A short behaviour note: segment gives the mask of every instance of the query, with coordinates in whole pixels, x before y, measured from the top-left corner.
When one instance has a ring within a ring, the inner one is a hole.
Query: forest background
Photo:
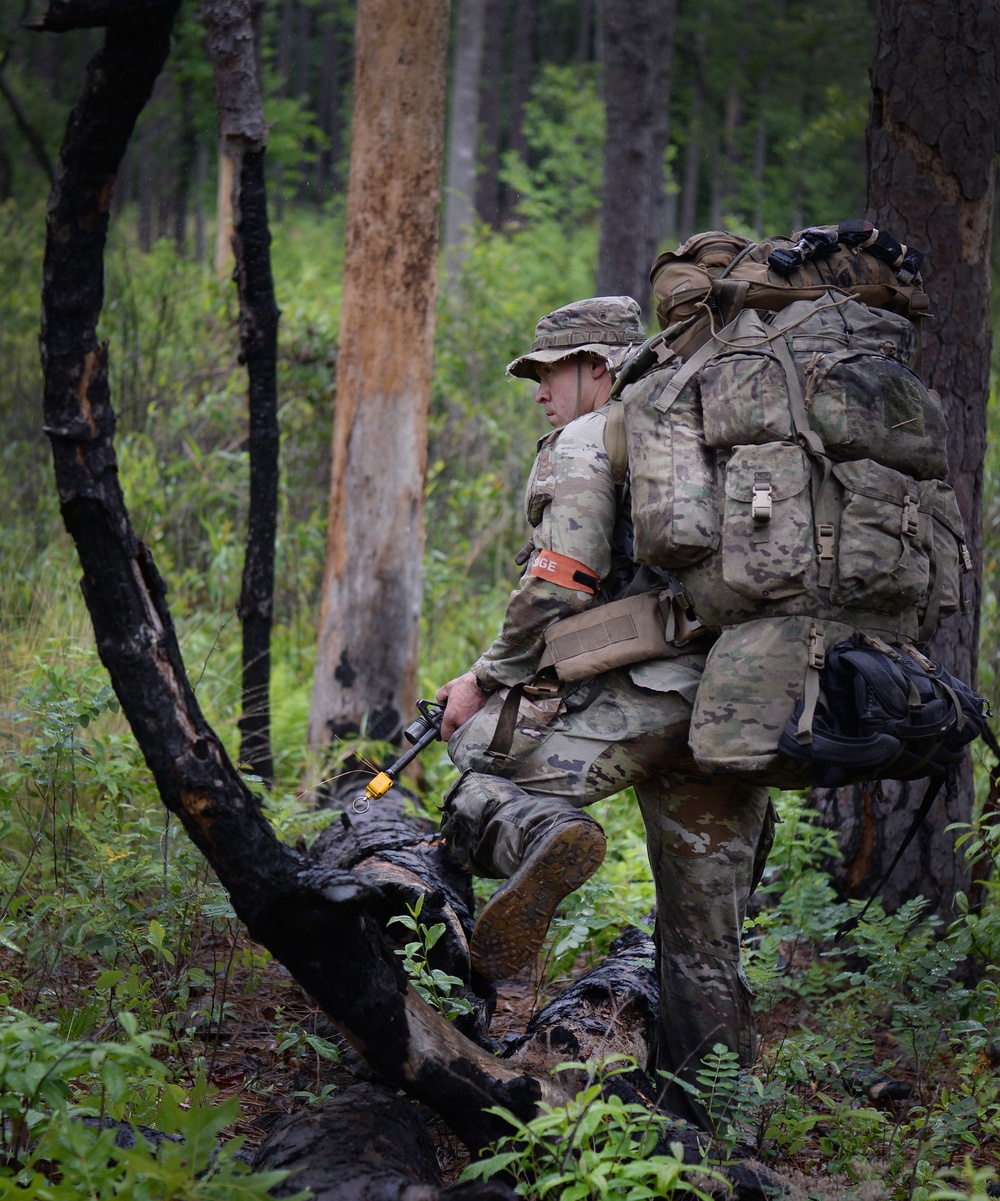
[[[41,423],[37,331],[45,194],[66,116],[98,34],[34,37],[19,26],[31,5],[7,2],[1,7],[0,238],[0,414],[4,426],[0,681],[4,707],[2,927],[7,1002],[52,1021],[59,1039],[110,1037],[118,1011],[138,1012],[137,1033],[187,1030],[195,999],[206,996],[209,1025],[235,1013],[205,948],[241,961],[251,988],[264,956],[238,943],[231,911],[174,839],[97,661],[72,549],[62,527]],[[490,0],[486,14],[474,227],[444,272],[438,309],[427,487],[422,693],[468,666],[500,618],[523,533],[521,493],[534,442],[546,427],[522,386],[503,379],[503,365],[522,349],[539,314],[595,289],[604,135],[601,20],[587,0]],[[121,478],[134,522],[164,575],[199,702],[236,757],[240,703],[238,623],[234,615],[247,524],[246,381],[238,356],[236,292],[218,265],[214,236],[216,121],[211,72],[194,6],[184,6],[172,56],[138,128],[116,190],[102,335],[110,339]],[[304,751],[325,541],[351,103],[353,4],[284,0],[264,6],[264,73],[275,280],[280,308],[279,386],[282,457],[272,682],[273,814],[280,827],[309,839],[322,821],[296,801],[301,781],[317,770]],[[993,976],[977,972],[956,984],[955,962],[996,962],[1000,922],[990,903],[942,944],[918,905],[872,934],[860,964],[817,958],[761,995],[806,1000],[822,1025],[826,991],[849,988],[890,1027],[884,1046],[841,1046],[852,1023],[797,1051],[798,1068],[767,1066],[760,1079],[787,1092],[753,1111],[760,1136],[789,1161],[810,1157],[835,1179],[889,1178],[901,1196],[932,1195],[936,1173],[972,1154],[961,1195],[973,1195],[977,1168],[996,1159],[997,1090],[989,1068],[997,1018]],[[664,248],[700,228],[729,228],[753,237],[858,214],[864,209],[864,139],[875,28],[874,3],[735,3],[682,4],[677,22],[660,243]],[[638,834],[620,814],[619,854],[602,880],[566,910],[549,953],[553,976],[620,922],[637,919],[651,894]],[[820,863],[828,841],[796,820],[792,807],[774,863],[798,868],[799,891],[775,888],[774,942],[823,948],[840,912]],[[815,1085],[832,1062],[905,1063],[917,1101],[893,1112],[856,1107],[844,1082]],[[981,691],[996,695],[997,463],[987,458]],[[436,799],[451,777],[446,759],[427,757],[425,786]],[[179,1088],[213,1057],[187,1054],[174,1067]],[[323,1058],[303,1025],[286,1047]],[[24,1018],[8,1019],[9,1046],[25,1046]],[[811,1090],[825,1099],[795,1108],[788,1099]],[[908,1035],[891,1028],[905,1005]]]

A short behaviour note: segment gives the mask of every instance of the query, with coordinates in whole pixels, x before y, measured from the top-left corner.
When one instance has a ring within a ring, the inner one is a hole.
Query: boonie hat
[[[541,364],[550,364],[579,353],[592,353],[612,362],[622,358],[622,351],[646,340],[638,303],[628,295],[591,298],[568,304],[544,316],[537,324],[531,351],[513,360],[506,371],[513,376],[538,380],[537,367]]]

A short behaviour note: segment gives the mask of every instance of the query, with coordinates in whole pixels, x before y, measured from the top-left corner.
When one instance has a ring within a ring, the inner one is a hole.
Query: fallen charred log
[[[496,1000],[495,987],[472,969],[467,946],[474,922],[474,898],[470,876],[452,857],[429,819],[408,814],[405,794],[394,788],[365,812],[354,812],[348,802],[339,820],[326,829],[314,847],[314,857],[323,865],[354,871],[376,887],[370,910],[396,948],[412,939],[393,918],[419,910],[419,922],[428,927],[441,924],[445,929],[427,954],[428,968],[442,971],[462,982],[448,994],[469,1003],[471,1011],[454,1019],[458,1030],[485,1046]]]
[[[504,1183],[470,1184],[444,1189],[433,1146],[416,1107],[383,1087],[360,1083],[327,1100],[317,1109],[300,1111],[280,1119],[259,1149],[254,1165],[257,1170],[286,1169],[292,1173],[275,1193],[283,1196],[306,1187],[311,1190],[315,1201],[441,1201],[513,1201],[516,1195]]]

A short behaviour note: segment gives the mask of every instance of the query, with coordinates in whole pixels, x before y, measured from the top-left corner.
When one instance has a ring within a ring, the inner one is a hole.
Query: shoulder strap
[[[623,402],[617,399],[607,402],[607,419],[605,433],[605,449],[610,462],[613,482],[617,488],[624,484],[628,466],[628,449],[626,441]]]

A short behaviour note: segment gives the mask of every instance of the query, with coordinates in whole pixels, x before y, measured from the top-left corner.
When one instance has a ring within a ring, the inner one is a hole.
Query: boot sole
[[[474,929],[469,949],[472,966],[488,980],[508,979],[539,953],[553,915],[563,899],[589,879],[603,863],[607,840],[598,824],[581,823],[563,827],[502,886],[486,905]]]

